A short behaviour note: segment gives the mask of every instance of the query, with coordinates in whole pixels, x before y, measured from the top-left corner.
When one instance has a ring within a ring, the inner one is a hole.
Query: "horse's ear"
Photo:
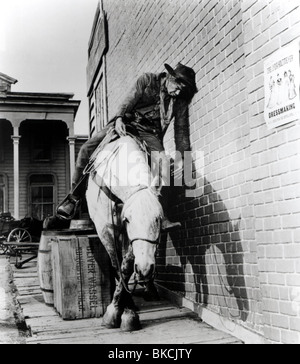
[[[161,189],[162,187],[161,182],[161,178],[159,176],[155,176],[152,181],[151,184],[151,189],[156,196],[160,195]]]

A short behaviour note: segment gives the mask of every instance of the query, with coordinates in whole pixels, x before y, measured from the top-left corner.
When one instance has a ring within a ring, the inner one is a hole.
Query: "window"
[[[6,178],[5,176],[0,174],[0,213],[2,213],[7,212],[7,187]]]
[[[29,193],[30,198],[31,216],[37,219],[42,220],[49,216],[53,216],[54,214],[55,198],[54,200],[55,192],[55,188],[54,177],[51,175],[32,175],[30,178],[30,195]]]

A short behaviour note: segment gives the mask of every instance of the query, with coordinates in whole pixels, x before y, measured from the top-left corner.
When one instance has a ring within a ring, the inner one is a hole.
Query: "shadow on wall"
[[[239,229],[239,221],[235,222],[231,221],[229,214],[224,203],[216,192],[205,178],[204,183],[204,192],[202,196],[196,198],[186,197],[184,188],[173,187],[170,200],[171,219],[182,222],[182,228],[178,231],[163,235],[158,254],[157,261],[158,276],[156,281],[162,285],[205,307],[209,305],[214,310],[226,317],[246,321],[249,313],[249,305],[244,275],[244,256]]]

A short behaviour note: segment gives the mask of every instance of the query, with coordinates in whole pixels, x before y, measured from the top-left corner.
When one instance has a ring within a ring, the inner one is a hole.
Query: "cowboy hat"
[[[178,63],[174,70],[170,65],[166,64],[164,64],[165,67],[169,74],[181,82],[192,88],[193,91],[195,92],[199,91],[197,89],[195,78],[196,80],[196,75],[193,69],[186,66],[180,63]]]

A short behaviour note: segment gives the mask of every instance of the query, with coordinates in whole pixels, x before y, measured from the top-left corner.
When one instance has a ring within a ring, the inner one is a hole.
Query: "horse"
[[[102,324],[108,328],[120,328],[124,331],[132,331],[141,329],[139,316],[128,286],[129,281],[134,273],[136,281],[153,282],[155,270],[155,261],[156,251],[159,243],[163,216],[163,210],[159,200],[160,189],[159,178],[153,178],[146,154],[139,141],[132,136],[126,135],[108,143],[97,153],[92,164],[92,171],[89,171],[88,185],[86,195],[89,214],[95,226],[97,233],[109,256],[115,272],[116,286],[111,303],[104,314]],[[121,201],[121,213],[117,213],[117,208]]]

